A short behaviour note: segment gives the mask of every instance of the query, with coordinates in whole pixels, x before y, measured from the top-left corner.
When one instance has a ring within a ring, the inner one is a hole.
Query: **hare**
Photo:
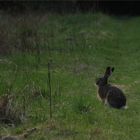
[[[127,108],[126,103],[126,98],[121,89],[118,88],[109,84],[108,85],[108,81],[109,75],[110,77],[113,71],[114,71],[114,67],[107,67],[105,73],[103,77],[99,78],[96,80],[96,84],[98,87],[98,96],[102,101],[104,104],[108,104],[110,106],[118,109],[125,108],[125,109]]]

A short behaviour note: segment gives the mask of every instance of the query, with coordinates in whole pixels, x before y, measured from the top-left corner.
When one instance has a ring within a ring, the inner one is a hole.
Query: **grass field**
[[[23,17],[12,17],[0,16],[1,20],[1,27],[5,27],[6,32],[3,36],[2,30],[0,34],[1,41],[12,48],[13,46],[31,48],[28,52],[14,49],[9,55],[1,55],[0,60],[0,94],[2,95],[8,93],[16,95],[14,106],[18,107],[22,110],[23,106],[27,117],[25,122],[17,125],[16,127],[12,128],[5,125],[0,125],[0,134],[5,135],[9,134],[14,135],[20,134],[29,128],[37,127],[41,128],[38,132],[30,136],[28,139],[35,140],[140,140],[140,92],[140,45],[140,27],[140,17],[115,17],[102,14],[96,14],[86,13],[88,14],[62,15],[50,14],[43,16],[40,21],[34,14],[31,19],[24,17],[25,21],[22,23]],[[128,110],[121,110],[113,109],[103,105],[96,97],[97,90],[95,84],[95,79],[104,73],[106,66],[114,66],[115,70],[110,79],[110,83],[119,87],[124,91],[127,98]],[[51,59],[51,75],[52,97],[52,120],[49,116],[48,69],[47,64]],[[7,32],[10,32],[7,41],[4,40]],[[33,49],[40,48],[39,52]],[[10,21],[12,26],[8,27]]]

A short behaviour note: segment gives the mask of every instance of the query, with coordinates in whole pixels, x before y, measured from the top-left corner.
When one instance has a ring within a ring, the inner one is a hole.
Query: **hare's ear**
[[[106,71],[104,76],[107,77],[109,77],[114,70],[114,68],[111,68],[110,66],[106,68]]]
[[[113,72],[115,68],[113,66],[111,70]]]
[[[111,70],[110,72],[111,68],[112,67],[107,67],[105,73],[104,77],[105,76],[107,76],[107,77],[111,75]]]

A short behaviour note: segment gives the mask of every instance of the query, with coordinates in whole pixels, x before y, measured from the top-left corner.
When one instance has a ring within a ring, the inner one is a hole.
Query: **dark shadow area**
[[[0,2],[0,9],[3,10],[10,12],[16,12],[18,11],[19,13],[24,12],[31,10],[36,11],[47,11],[61,13],[74,13],[78,11],[83,12],[90,12],[88,11],[94,12],[99,11],[110,14],[117,15],[140,15],[140,1],[125,1],[111,0],[105,1],[107,0],[89,0],[91,1],[71,0],[68,1],[64,0],[50,0],[42,1],[38,0],[34,1],[22,1],[18,0],[18,1],[13,0],[9,1],[3,1],[5,0],[1,1]]]

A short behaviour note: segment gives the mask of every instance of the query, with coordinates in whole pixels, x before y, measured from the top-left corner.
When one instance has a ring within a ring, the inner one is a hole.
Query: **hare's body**
[[[104,103],[110,105],[112,107],[120,109],[120,108],[124,108],[126,104],[126,98],[122,91],[123,90],[121,90],[118,88],[114,86],[112,86],[109,84],[108,83],[108,78],[114,70],[114,68],[107,67],[104,77],[98,79],[96,83],[98,86],[98,94],[100,98],[103,102]]]
[[[119,88],[113,86],[107,85],[108,86],[103,86],[99,88],[98,92],[101,99],[105,104],[108,104],[113,107],[118,108],[123,108],[126,104],[126,98],[123,93]]]

